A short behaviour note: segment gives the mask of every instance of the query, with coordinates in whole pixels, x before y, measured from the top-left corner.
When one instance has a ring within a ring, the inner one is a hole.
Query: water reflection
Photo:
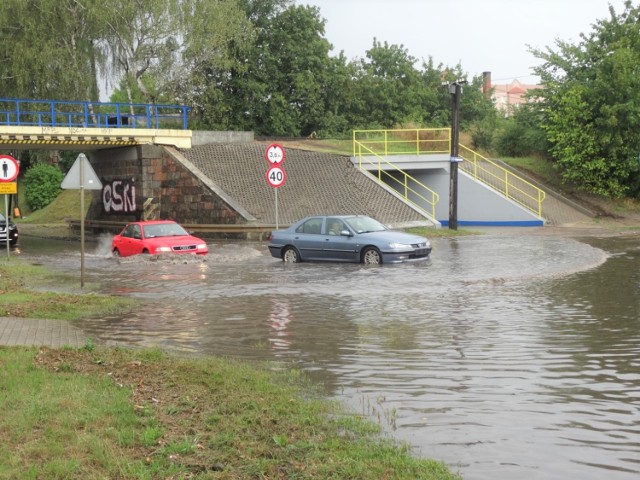
[[[272,299],[272,310],[269,316],[268,322],[272,330],[272,333],[269,340],[273,349],[277,351],[280,350],[288,351],[291,346],[290,333],[288,330],[288,326],[293,320],[290,310],[290,304],[288,300],[282,300]]]
[[[555,478],[636,478],[640,471],[640,307],[640,239],[631,237],[577,240],[545,236],[485,235],[435,240],[433,257],[427,262],[413,265],[377,266],[308,264],[286,265],[270,257],[264,245],[247,243],[210,245],[210,254],[206,260],[128,259],[115,260],[97,246],[87,263],[91,280],[104,292],[135,296],[152,302],[127,318],[89,319],[78,325],[100,340],[135,345],[158,345],[187,352],[217,354],[231,357],[285,361],[304,369],[331,394],[382,423],[397,438],[408,441],[419,454],[445,460],[468,479]],[[24,246],[24,255],[63,271],[77,260],[77,253],[67,250],[41,254]]]

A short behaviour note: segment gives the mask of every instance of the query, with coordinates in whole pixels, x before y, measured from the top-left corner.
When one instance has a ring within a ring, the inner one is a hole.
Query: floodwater
[[[85,290],[136,297],[153,302],[127,318],[88,319],[77,325],[101,342],[172,348],[183,352],[282,362],[302,369],[325,388],[327,395],[345,402],[354,412],[370,416],[395,438],[409,443],[418,455],[442,460],[469,480],[576,478],[585,479],[640,479],[640,237],[576,238],[524,233],[517,234],[493,233],[469,237],[434,239],[431,259],[420,264],[369,267],[338,264],[285,264],[269,256],[265,243],[210,243],[210,255],[204,260],[197,258],[158,259],[139,257],[116,259],[109,256],[109,237],[88,245],[85,257]],[[53,242],[24,238],[14,253],[76,277],[64,282],[68,290],[79,290],[79,242]]]

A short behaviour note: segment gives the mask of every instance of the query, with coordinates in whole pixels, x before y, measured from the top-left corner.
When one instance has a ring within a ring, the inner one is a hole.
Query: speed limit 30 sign
[[[285,183],[286,179],[286,174],[283,168],[275,165],[268,169],[266,174],[267,182],[274,188],[281,187]]]

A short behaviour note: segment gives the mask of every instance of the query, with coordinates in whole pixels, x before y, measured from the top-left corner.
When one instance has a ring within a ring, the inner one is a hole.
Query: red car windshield
[[[166,224],[158,224],[148,225],[144,226],[144,237],[147,238],[163,237],[174,236],[181,236],[190,235],[181,226],[177,224],[168,223]]]

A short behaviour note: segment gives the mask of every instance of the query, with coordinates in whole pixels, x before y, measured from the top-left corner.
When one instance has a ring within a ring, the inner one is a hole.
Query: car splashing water
[[[347,264],[286,264],[269,256],[265,243],[209,243],[210,254],[205,259],[187,255],[112,259],[107,241],[88,247],[86,264],[91,286],[104,293],[128,295],[147,301],[140,310],[124,317],[89,319],[76,323],[89,335],[105,343],[164,347],[190,353],[216,354],[245,359],[276,360],[299,367],[326,388],[326,392],[380,423],[389,434],[412,445],[416,454],[443,460],[467,480],[527,478],[634,479],[640,475],[640,243],[638,236],[578,239],[521,233],[435,239],[430,260],[418,264],[370,266]],[[70,274],[79,268],[77,243],[31,245],[21,239],[21,255]]]

